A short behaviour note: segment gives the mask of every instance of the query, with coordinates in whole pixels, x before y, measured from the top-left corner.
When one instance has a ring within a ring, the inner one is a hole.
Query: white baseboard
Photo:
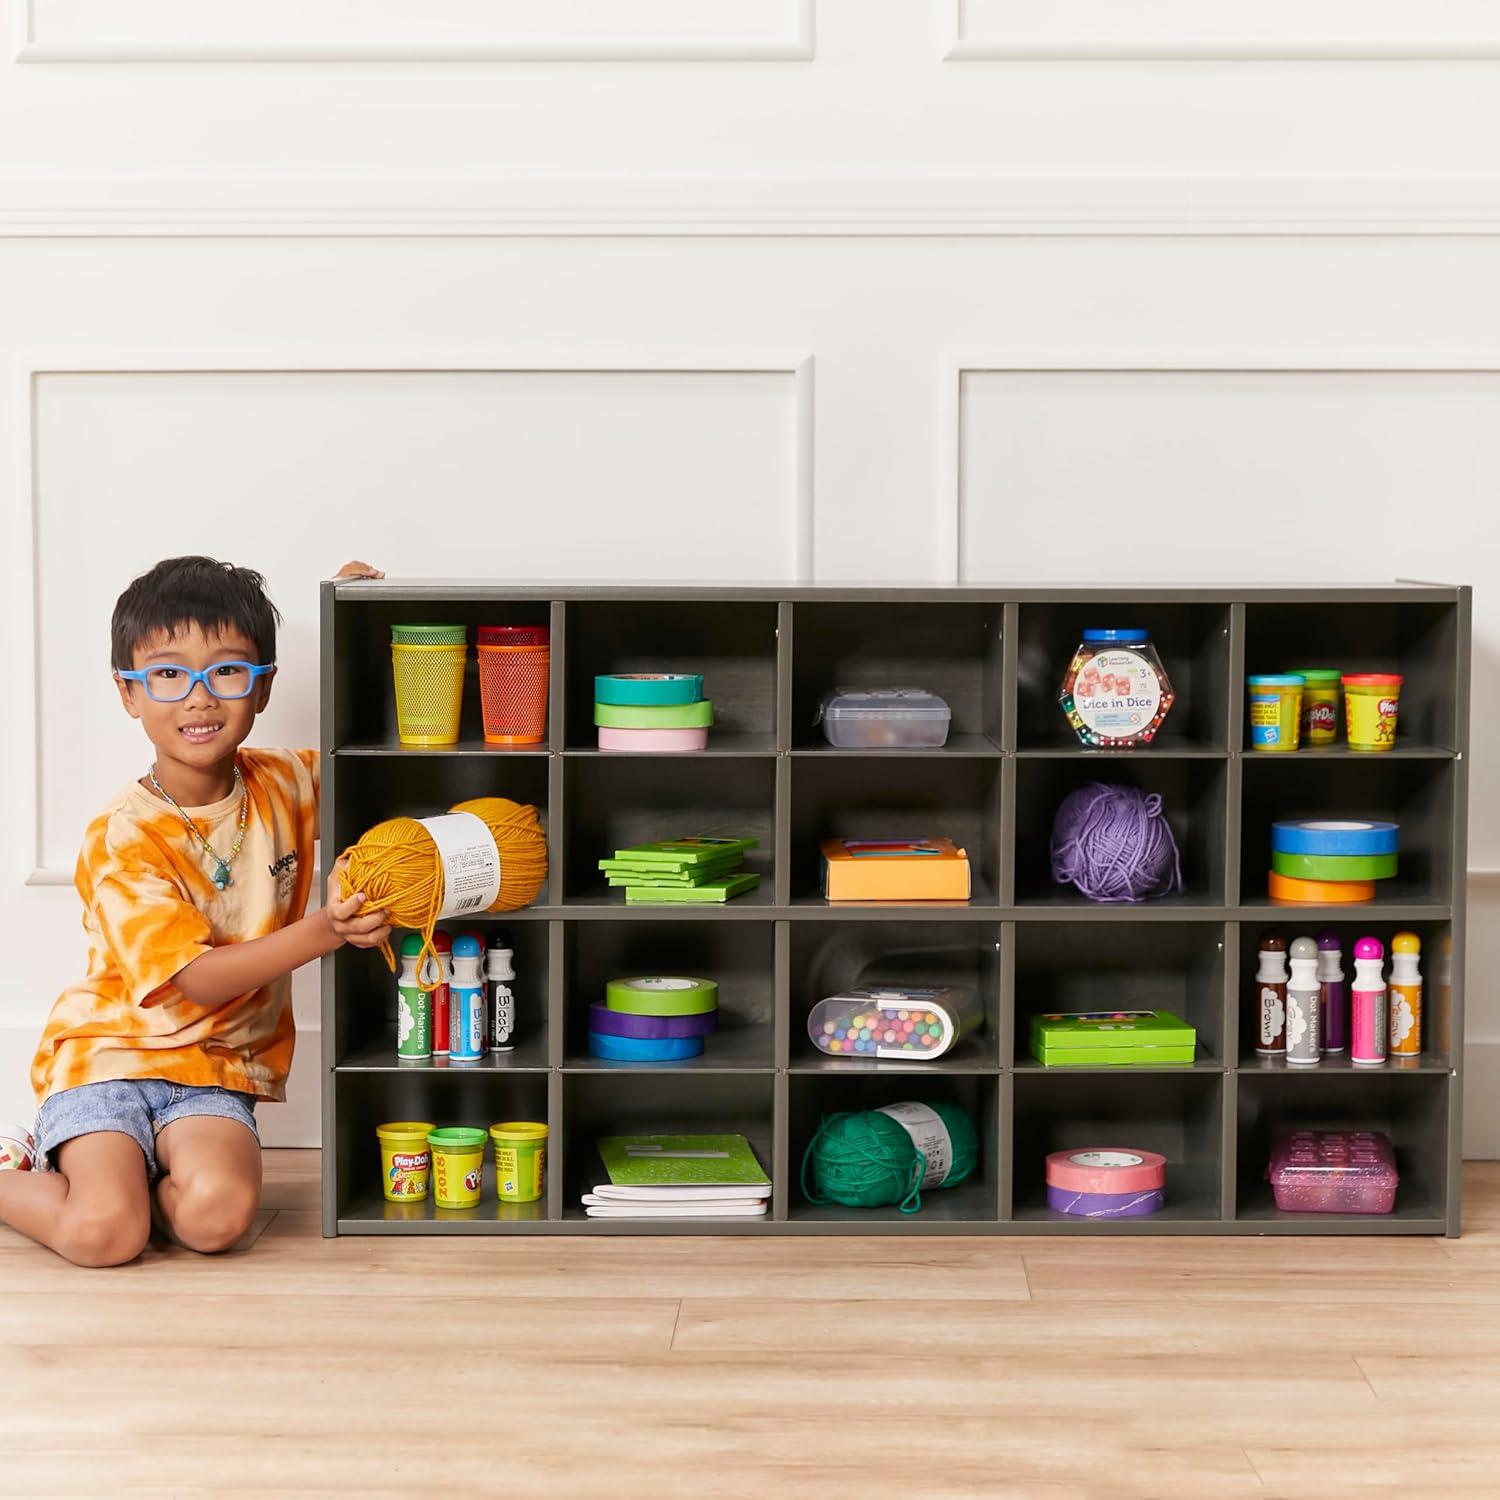
[[[257,1122],[264,1145],[280,1147],[317,1147],[320,1143],[321,1126],[320,1071],[321,1037],[317,1028],[302,1028],[299,1035],[296,1059],[289,1082],[287,1103],[261,1105],[257,1110]],[[40,1027],[0,1023],[0,1120],[29,1126],[36,1112],[28,1078]]]

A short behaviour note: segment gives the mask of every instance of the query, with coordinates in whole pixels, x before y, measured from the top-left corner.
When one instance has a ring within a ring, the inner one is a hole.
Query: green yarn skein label
[[[953,1146],[951,1136],[941,1116],[927,1106],[916,1102],[908,1102],[883,1107],[878,1111],[894,1119],[909,1135],[916,1149],[923,1156],[925,1167],[921,1188],[941,1186],[951,1170],[953,1159]]]

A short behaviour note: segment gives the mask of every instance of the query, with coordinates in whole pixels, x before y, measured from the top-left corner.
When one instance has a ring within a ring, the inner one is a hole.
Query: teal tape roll
[[[1327,881],[1376,880],[1391,878],[1397,874],[1398,856],[1394,854],[1352,855],[1343,856],[1331,855],[1297,854],[1273,851],[1272,868],[1279,875],[1300,879]]]
[[[659,706],[682,705],[696,702],[702,697],[703,679],[699,674],[640,673],[636,674],[604,674],[595,677],[595,703],[616,706]]]
[[[718,986],[713,980],[679,977],[641,977],[607,981],[605,1005],[611,1010],[629,1014],[659,1016],[677,1016],[702,1014],[715,1010],[718,1002]]]
[[[698,729],[711,727],[714,722],[713,704],[707,700],[684,704],[651,706],[611,705],[596,701],[594,718],[595,726],[614,729]]]

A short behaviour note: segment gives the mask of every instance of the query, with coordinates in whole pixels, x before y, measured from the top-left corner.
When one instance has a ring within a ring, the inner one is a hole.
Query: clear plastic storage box
[[[1398,1178],[1394,1153],[1388,1137],[1384,1133],[1351,1130],[1295,1132],[1277,1139],[1267,1174],[1278,1210],[1322,1213],[1387,1214],[1393,1210]]]
[[[864,689],[840,688],[824,696],[816,717],[828,742],[836,748],[855,749],[888,748],[894,749],[937,748],[946,744],[952,714],[946,701],[925,689],[913,687],[881,687]]]

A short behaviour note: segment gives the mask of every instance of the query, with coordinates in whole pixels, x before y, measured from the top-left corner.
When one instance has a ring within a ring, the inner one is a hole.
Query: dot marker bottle
[[[450,982],[450,1007],[451,1013],[450,1062],[474,1062],[482,1058],[485,1051],[485,1016],[484,987],[481,971],[483,949],[477,936],[466,933],[453,939],[452,976]]]
[[[423,941],[419,934],[413,933],[403,939],[400,950],[402,967],[398,980],[397,1015],[397,1057],[403,1061],[423,1061],[431,1058],[431,1017],[429,996],[420,986],[417,969]]]
[[[497,1052],[514,1050],[515,1003],[512,985],[516,977],[513,966],[513,942],[508,932],[498,928],[491,934],[486,951],[486,974],[489,1002],[490,1049]]]
[[[1358,940],[1354,947],[1355,973],[1351,994],[1351,1061],[1356,1067],[1383,1067],[1387,1060],[1388,1014],[1387,995],[1383,974],[1384,949],[1379,940],[1367,936]]]
[[[1389,992],[1390,1053],[1392,1057],[1418,1057],[1421,1052],[1422,1013],[1422,995],[1423,983],[1419,968],[1420,940],[1416,934],[1404,930],[1392,938],[1392,959]]]
[[[1257,1006],[1257,1028],[1255,1050],[1258,1056],[1283,1057],[1286,1051],[1286,1003],[1288,975],[1285,939],[1278,933],[1263,935],[1259,948],[1259,965],[1256,976]]]
[[[1342,968],[1341,940],[1336,932],[1326,929],[1317,935],[1318,956],[1319,1006],[1323,1050],[1330,1054],[1342,1054],[1348,1047],[1348,999],[1344,972]]]
[[[1318,950],[1314,939],[1305,936],[1294,939],[1289,950],[1291,974],[1286,993],[1286,1058],[1288,1065],[1309,1066],[1318,1064],[1321,1059],[1319,992],[1317,977]]]
[[[434,1056],[445,1057],[449,1055],[451,1028],[449,982],[451,975],[452,940],[449,934],[441,930],[435,930],[433,940],[433,947],[438,955],[436,975],[433,974],[430,959],[425,976],[437,979],[436,987],[430,992],[432,1014],[432,1047]]]

